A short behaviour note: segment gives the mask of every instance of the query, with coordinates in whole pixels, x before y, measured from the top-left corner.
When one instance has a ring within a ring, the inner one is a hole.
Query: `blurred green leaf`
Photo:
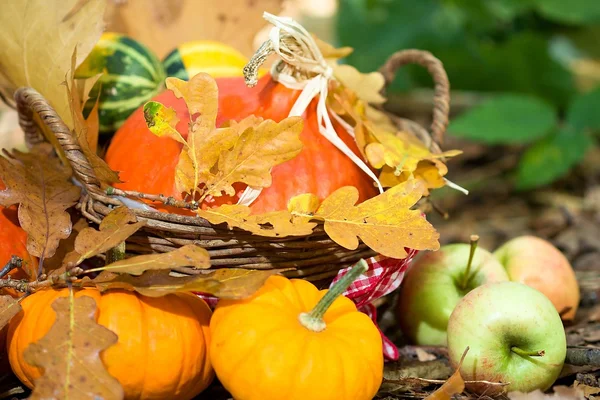
[[[516,188],[520,190],[532,189],[538,187],[548,184],[565,175],[572,167],[580,162],[584,157],[586,152],[591,146],[593,142],[590,137],[582,132],[565,129],[559,129],[558,131],[538,142],[526,150],[522,157],[518,166],[516,180]]]
[[[596,0],[536,0],[537,8],[542,15],[547,18],[558,22],[570,24],[588,24],[600,22],[600,1]]]
[[[377,1],[359,0],[341,0],[336,26],[339,44],[352,47],[356,50],[346,61],[364,72],[377,70],[391,54],[401,49],[416,48],[430,51],[443,62],[452,84],[453,89],[501,92],[521,92],[540,96],[558,106],[566,105],[575,89],[571,72],[551,57],[549,39],[540,33],[515,31],[511,18],[530,9],[536,0],[492,0],[484,2],[468,0],[421,0],[417,2],[410,0]],[[432,83],[429,74],[420,67],[407,66],[400,69],[396,80],[390,91],[406,90],[416,86],[430,87]]]
[[[572,103],[568,109],[566,119],[567,123],[575,130],[582,131],[587,129],[594,130],[600,130],[600,87],[594,91],[579,95]]]
[[[546,135],[553,129],[557,121],[554,109],[541,99],[525,95],[509,94],[504,94],[492,98],[475,107],[454,119],[447,130],[455,136],[472,139],[490,144],[519,144],[528,143]]]

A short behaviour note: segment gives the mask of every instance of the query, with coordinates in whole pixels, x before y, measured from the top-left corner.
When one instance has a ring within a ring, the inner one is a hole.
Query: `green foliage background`
[[[362,71],[374,71],[396,50],[411,48],[428,50],[443,61],[453,89],[480,92],[492,97],[452,120],[449,130],[451,134],[490,144],[520,144],[526,146],[515,175],[516,188],[531,189],[553,182],[582,160],[587,150],[598,143],[596,134],[600,132],[600,85],[580,85],[572,65],[574,61],[584,59],[600,61],[600,0],[340,0],[336,28],[339,44],[353,47],[355,51],[346,61]],[[424,70],[408,66],[400,71],[392,87],[393,91],[401,92],[417,87],[431,87],[431,79]]]

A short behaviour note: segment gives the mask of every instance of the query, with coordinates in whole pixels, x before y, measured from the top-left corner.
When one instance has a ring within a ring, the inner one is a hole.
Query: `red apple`
[[[546,240],[533,236],[520,236],[507,242],[494,252],[494,256],[503,264],[511,281],[520,282],[538,290],[548,297],[561,315],[563,320],[573,320],[580,301],[580,292],[575,274],[568,260],[559,250]]]

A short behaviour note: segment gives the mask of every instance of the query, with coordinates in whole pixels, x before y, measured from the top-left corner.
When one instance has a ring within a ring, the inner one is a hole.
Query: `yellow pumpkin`
[[[211,310],[203,300],[191,294],[171,294],[156,298],[143,296],[134,292],[122,290],[112,290],[102,293],[95,289],[88,288],[75,292],[75,297],[90,296],[97,302],[97,322],[118,334],[118,343],[101,352],[101,358],[108,372],[118,380],[123,387],[126,399],[153,399],[188,400],[202,392],[212,381],[214,374],[207,352],[210,339],[209,324]],[[35,380],[41,375],[42,370],[27,363],[23,358],[23,352],[30,344],[39,340],[49,331],[56,317],[51,305],[56,298],[68,296],[68,289],[57,290],[50,289],[36,292],[22,301],[23,312],[12,319],[9,325],[7,344],[10,364],[17,377],[27,386],[32,388]]]
[[[383,370],[382,339],[376,326],[367,315],[358,311],[352,301],[340,295],[351,282],[366,269],[366,263],[362,261],[329,290],[320,291],[312,284],[304,280],[290,280],[281,276],[271,276],[252,297],[242,300],[220,300],[213,314],[210,325],[211,335],[210,352],[211,362],[220,381],[236,400],[293,400],[297,399],[326,400],[371,400],[381,385]]]

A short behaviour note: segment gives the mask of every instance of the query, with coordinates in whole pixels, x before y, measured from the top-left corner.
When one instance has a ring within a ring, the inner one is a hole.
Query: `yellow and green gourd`
[[[208,40],[197,40],[188,42],[181,44],[164,58],[163,63],[167,76],[187,80],[191,77],[201,72],[208,73],[214,78],[227,77],[236,77],[243,76],[243,69],[248,60],[245,56],[235,49],[222,43]]]
[[[78,68],[75,73],[75,78],[82,79],[102,74],[90,92],[90,98],[84,106],[84,116],[89,115],[99,95],[98,108],[101,134],[110,134],[117,130],[122,124],[136,109],[163,90],[166,74],[158,57],[149,49],[138,41],[118,33],[106,32],[102,36],[90,54]]]

